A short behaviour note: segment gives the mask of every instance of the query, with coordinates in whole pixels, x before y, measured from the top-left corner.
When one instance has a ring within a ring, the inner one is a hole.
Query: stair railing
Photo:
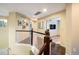
[[[36,32],[38,31],[33,31],[33,29],[29,30],[15,30],[18,32],[31,32],[31,45],[33,45],[33,33],[42,34],[40,35],[45,35],[44,38],[44,43],[42,47],[40,49],[38,55],[40,55],[44,53],[44,55],[49,55],[50,53],[50,42],[52,42],[48,28],[45,32],[46,33]],[[55,36],[59,37],[59,35],[55,35],[51,37],[57,37]]]

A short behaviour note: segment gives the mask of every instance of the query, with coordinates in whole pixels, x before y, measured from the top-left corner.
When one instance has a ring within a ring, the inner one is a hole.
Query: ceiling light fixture
[[[45,9],[43,9],[44,12],[48,12],[47,11],[46,7]]]

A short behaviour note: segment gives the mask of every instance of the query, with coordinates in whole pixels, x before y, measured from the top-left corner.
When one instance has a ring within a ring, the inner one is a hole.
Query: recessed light
[[[46,7],[45,9],[43,9],[44,12],[48,12],[47,11]]]
[[[25,18],[24,22],[27,22]]]

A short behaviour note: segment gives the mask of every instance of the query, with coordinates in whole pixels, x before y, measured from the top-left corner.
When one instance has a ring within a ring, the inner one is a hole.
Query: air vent
[[[37,12],[33,15],[38,15],[42,13],[39,11]]]

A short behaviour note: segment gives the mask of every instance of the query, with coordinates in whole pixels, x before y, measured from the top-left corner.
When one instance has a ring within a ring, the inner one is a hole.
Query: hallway
[[[46,54],[49,55],[66,55],[79,54],[79,51],[77,45],[79,43],[78,38],[79,38],[78,33],[79,33],[78,30],[78,25],[79,25],[78,21],[79,17],[78,18],[79,12],[78,13],[79,8],[79,4],[74,4],[58,3],[28,3],[30,4],[26,3],[3,3],[1,4],[0,5],[0,55],[33,55],[31,54],[36,55],[43,55],[41,54],[46,55]],[[46,34],[46,32],[49,28],[48,34]]]

